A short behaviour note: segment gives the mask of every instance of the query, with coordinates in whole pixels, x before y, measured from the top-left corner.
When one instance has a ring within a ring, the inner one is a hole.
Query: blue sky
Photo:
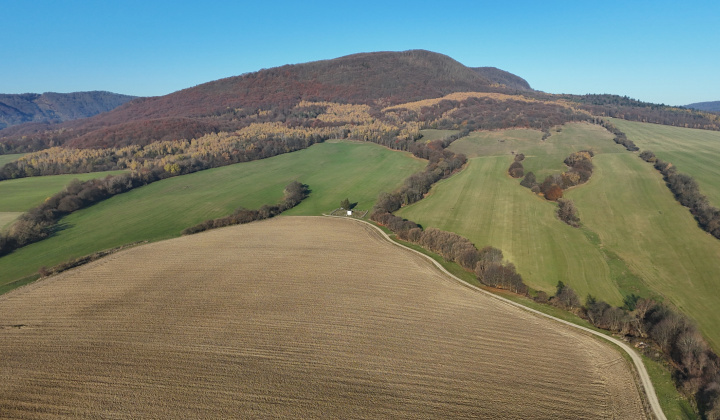
[[[3,35],[0,44],[0,93],[103,90],[142,96],[161,95],[217,79],[281,65],[333,58],[359,52],[425,49],[449,55],[467,66],[496,66],[525,78],[536,89],[552,93],[615,93],[646,101],[676,105],[720,99],[720,1],[506,1],[502,2],[464,1],[246,1],[71,1],[0,0],[0,25]]]

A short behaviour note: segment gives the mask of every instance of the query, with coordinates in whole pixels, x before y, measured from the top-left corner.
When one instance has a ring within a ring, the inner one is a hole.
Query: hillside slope
[[[334,59],[278,67],[210,82],[159,97],[140,98],[117,109],[81,122],[68,122],[52,126],[49,133],[46,126],[26,126],[4,131],[0,140],[17,140],[24,136],[29,136],[24,141],[29,142],[35,139],[46,144],[52,139],[54,143],[72,146],[94,147],[102,137],[107,138],[109,132],[125,133],[132,132],[135,140],[140,143],[158,139],[192,138],[212,131],[237,129],[243,126],[242,117],[262,111],[265,120],[283,120],[288,117],[287,111],[302,100],[350,103],[376,104],[380,107],[428,98],[440,97],[453,92],[513,92],[517,90],[497,85],[498,76],[513,84],[522,84],[517,77],[496,69],[479,71],[467,67],[445,55],[422,50],[412,50],[401,52],[380,52],[356,54]]]
[[[584,334],[479,293],[445,277],[427,259],[384,240],[374,228],[341,219],[282,217],[268,221],[233,227],[135,248],[0,297],[0,373],[0,411],[11,417],[54,416],[89,418],[124,416],[135,418],[624,418],[645,418],[638,391],[628,366],[617,350]]]
[[[101,91],[86,92],[60,93],[48,92],[41,94],[0,94],[0,129],[30,122],[43,123],[60,122],[90,117],[114,109],[136,97]]]

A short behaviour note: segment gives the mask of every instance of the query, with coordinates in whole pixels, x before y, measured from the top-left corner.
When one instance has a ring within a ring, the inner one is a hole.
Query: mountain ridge
[[[0,94],[0,130],[10,127],[30,122],[41,123],[61,122],[90,117],[113,109],[137,97],[104,91],[89,91],[85,92],[58,93],[54,92],[14,94]]]
[[[701,102],[689,104],[684,106],[686,108],[690,108],[703,111],[710,112],[720,112],[720,101],[709,101],[705,102]]]
[[[243,127],[238,122],[238,114],[256,113],[260,110],[280,113],[291,108],[301,101],[326,101],[344,103],[369,104],[380,107],[424,99],[441,97],[450,93],[468,91],[516,93],[530,86],[522,78],[494,68],[475,69],[468,67],[445,55],[423,50],[410,50],[399,52],[377,52],[353,54],[333,59],[286,65],[208,82],[159,97],[137,98],[109,112],[86,119],[49,125],[28,124],[11,128],[0,133],[4,140],[16,140],[26,136],[25,141],[34,141],[38,144],[65,144],[75,147],[103,147],[129,141],[141,144],[160,139],[190,138],[210,132],[234,130]],[[501,84],[507,80],[511,87]]]

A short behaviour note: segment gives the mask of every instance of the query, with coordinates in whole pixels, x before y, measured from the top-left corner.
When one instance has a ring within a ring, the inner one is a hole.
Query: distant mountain
[[[50,126],[32,124],[4,130],[0,134],[4,141],[25,136],[39,144],[53,140],[54,143],[80,147],[103,147],[128,144],[141,144],[163,139],[191,138],[212,131],[238,129],[238,115],[256,113],[260,110],[278,113],[291,108],[302,100],[368,104],[380,107],[424,99],[441,97],[450,93],[470,91],[512,93],[529,90],[529,85],[523,79],[495,68],[470,68],[445,55],[422,50],[412,50],[401,52],[380,52],[355,54],[334,59],[278,67],[214,81],[159,97],[137,99],[110,112],[87,119]]]
[[[711,101],[709,102],[702,102],[685,105],[685,107],[708,112],[720,112],[720,101]]]
[[[100,91],[90,92],[58,93],[51,92],[40,94],[27,93],[23,94],[0,94],[0,129],[29,122],[60,122],[93,116],[103,112],[109,111],[135,98],[136,97]]]
[[[487,79],[495,83],[504,85],[509,88],[520,90],[532,90],[530,86],[526,80],[518,76],[503,70],[492,67],[480,67],[476,68],[471,68],[476,72]]]

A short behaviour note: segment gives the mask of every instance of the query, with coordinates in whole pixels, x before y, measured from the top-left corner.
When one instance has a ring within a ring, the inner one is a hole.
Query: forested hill
[[[494,83],[505,85],[506,87],[523,91],[524,90],[531,91],[532,89],[526,80],[518,76],[503,70],[493,67],[479,67],[472,69],[476,72]]]
[[[89,117],[112,110],[136,97],[101,91],[92,91],[90,92],[58,93],[50,92],[39,94],[30,93],[22,94],[0,94],[0,129],[30,122],[60,122]]]
[[[128,139],[141,144],[156,140],[196,137],[209,132],[241,128],[237,120],[261,110],[281,114],[303,100],[363,104],[370,104],[376,108],[423,99],[440,97],[455,92],[488,92],[515,93],[529,89],[529,85],[521,78],[494,68],[472,69],[444,55],[422,50],[400,52],[380,52],[356,54],[334,59],[278,67],[210,82],[160,97],[140,98],[113,111],[87,120],[63,123],[53,126],[26,125],[0,132],[5,141],[19,139],[26,135],[25,142],[35,142],[28,147],[36,148],[49,143],[83,147],[93,147],[115,145]],[[502,85],[506,80],[510,87]]]
[[[686,108],[690,108],[703,111],[712,112],[720,112],[720,101],[712,101],[708,102],[702,102],[690,104],[685,106]]]
[[[581,110],[593,116],[619,118],[685,127],[720,130],[720,116],[700,111],[647,103],[616,95],[554,95],[532,90],[525,79],[493,67],[470,68],[445,55],[422,50],[401,52],[380,52],[353,54],[335,59],[283,66],[213,81],[158,97],[138,98],[107,112],[85,119],[55,123],[27,123],[0,130],[0,153],[37,151],[52,146],[83,148],[108,148],[134,145],[141,146],[156,142],[198,138],[210,133],[233,132],[258,124],[280,124],[287,128],[328,128],[340,123],[315,118],[326,111],[329,103],[367,106],[365,119],[383,121],[383,110],[390,106],[446,97],[451,94],[471,92],[496,95],[494,99],[487,96],[481,101],[465,98],[454,102],[437,102],[415,111],[409,110],[400,118],[423,125],[437,118],[439,125],[447,126],[441,115],[456,106],[465,117],[455,123],[463,128],[474,127],[478,128],[518,126],[520,120],[532,125],[543,119],[542,127],[546,128],[561,120],[579,118],[574,112]],[[528,100],[544,104],[526,109]],[[343,123],[355,124],[352,116],[346,115]],[[560,107],[567,116],[557,119]],[[501,115],[509,120],[500,123]],[[384,120],[393,125],[396,121]]]

